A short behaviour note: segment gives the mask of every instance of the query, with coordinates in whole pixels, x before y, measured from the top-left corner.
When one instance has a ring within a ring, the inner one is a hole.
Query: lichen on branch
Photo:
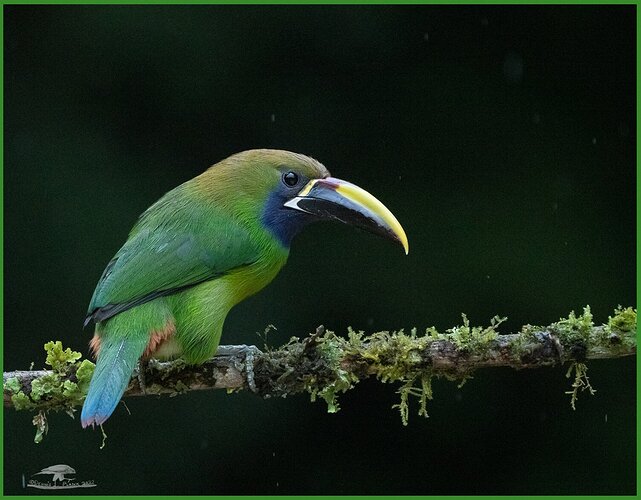
[[[48,430],[46,411],[51,410],[59,411],[64,409],[72,418],[77,406],[84,401],[95,366],[92,362],[86,359],[80,362],[82,355],[68,348],[64,350],[60,341],[50,341],[43,346],[46,353],[45,364],[51,367],[49,371],[25,371],[3,374],[4,397],[5,407],[9,401],[16,410],[37,410],[38,412],[34,417],[33,422],[37,429],[35,442],[39,443]]]
[[[618,307],[605,325],[595,325],[588,305],[579,316],[572,312],[567,317],[547,326],[524,325],[516,334],[499,334],[498,329],[505,319],[495,315],[488,326],[473,326],[463,314],[461,324],[442,332],[431,326],[419,334],[418,329],[379,332],[368,335],[361,331],[348,330],[345,338],[321,327],[303,339],[292,337],[288,343],[276,349],[266,347],[261,351],[253,346],[221,346],[215,357],[198,366],[190,366],[179,360],[168,362],[152,361],[144,366],[143,377],[133,376],[124,396],[159,394],[177,395],[188,391],[224,388],[231,392],[247,389],[263,397],[275,397],[307,392],[312,400],[323,399],[331,413],[339,410],[338,395],[352,388],[362,379],[374,377],[383,383],[399,384],[400,401],[395,407],[399,409],[403,424],[408,422],[410,395],[418,398],[420,416],[427,416],[427,403],[432,397],[432,377],[444,377],[462,385],[477,368],[507,366],[518,369],[550,366],[571,363],[567,376],[575,375],[570,395],[573,409],[581,391],[595,392],[586,375],[586,360],[627,356],[636,354],[637,315],[635,309]],[[34,419],[40,440],[47,430],[46,412],[64,410],[73,417],[73,412],[83,402],[94,367],[89,360],[80,361],[81,354],[64,348],[59,341],[45,344],[47,370],[3,373],[5,406],[38,412]],[[144,389],[139,382],[142,377],[145,381]]]

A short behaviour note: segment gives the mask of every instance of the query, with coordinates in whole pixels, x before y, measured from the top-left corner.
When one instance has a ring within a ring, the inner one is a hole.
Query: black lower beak
[[[285,203],[287,207],[299,210],[323,219],[336,220],[399,242],[408,254],[408,241],[402,226],[390,211],[378,200],[372,195],[358,186],[342,180],[330,177],[323,179],[315,179],[311,181],[299,192],[297,196]]]

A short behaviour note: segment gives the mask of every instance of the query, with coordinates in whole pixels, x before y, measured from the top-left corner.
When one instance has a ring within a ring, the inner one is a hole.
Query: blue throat
[[[272,233],[285,248],[289,248],[294,237],[307,225],[315,221],[315,217],[300,211],[282,206],[288,199],[285,194],[277,190],[271,193],[266,202],[261,216],[261,220],[266,229]]]

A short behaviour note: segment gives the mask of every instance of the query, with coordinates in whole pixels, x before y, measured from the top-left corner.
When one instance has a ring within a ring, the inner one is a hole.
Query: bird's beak
[[[286,202],[285,206],[294,209],[325,219],[336,220],[397,241],[403,246],[407,255],[409,251],[408,240],[402,227],[393,214],[375,197],[363,189],[346,181],[331,177],[320,179],[313,179],[293,198]]]

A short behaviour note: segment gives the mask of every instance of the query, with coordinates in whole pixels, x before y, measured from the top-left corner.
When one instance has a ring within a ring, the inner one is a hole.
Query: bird
[[[225,319],[232,307],[269,284],[287,261],[292,240],[307,225],[320,220],[336,220],[395,241],[409,253],[407,236],[395,216],[374,196],[352,183],[333,177],[322,163],[306,155],[276,149],[252,149],[235,154],[213,165],[201,174],[169,191],[140,215],[124,244],[106,266],[92,296],[85,319],[85,328],[92,320],[96,326],[89,346],[97,362],[81,412],[81,427],[101,425],[110,417],[125,391],[138,363],[145,360],[182,358],[187,364],[200,364],[214,355],[219,344]]]

